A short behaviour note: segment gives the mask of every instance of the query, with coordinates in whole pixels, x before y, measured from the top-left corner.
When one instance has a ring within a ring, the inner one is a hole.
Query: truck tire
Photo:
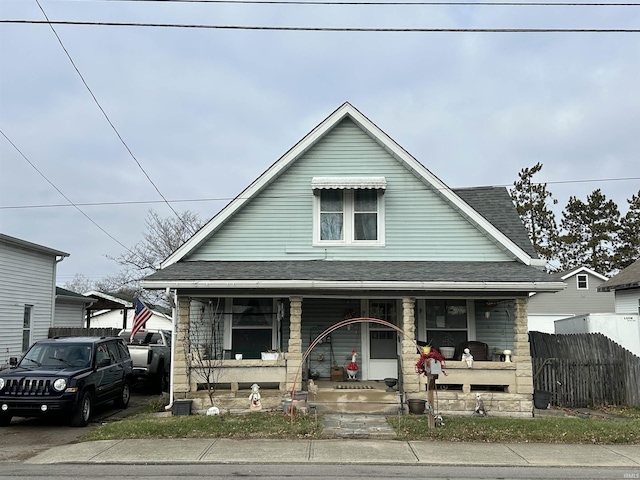
[[[125,380],[122,388],[118,397],[114,400],[114,404],[116,408],[125,409],[127,408],[130,400],[131,392],[129,381]]]
[[[158,366],[158,370],[156,374],[153,378],[153,382],[152,387],[155,393],[162,394],[160,393],[164,392],[167,386],[167,378],[163,363]]]
[[[84,427],[88,424],[92,411],[93,402],[92,401],[92,397],[90,392],[85,390],[86,391],[82,392],[81,398],[74,410],[72,414],[71,421],[71,426],[76,427]]]

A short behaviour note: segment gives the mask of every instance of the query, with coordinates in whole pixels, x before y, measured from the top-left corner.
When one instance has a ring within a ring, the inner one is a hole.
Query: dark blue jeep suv
[[[45,340],[34,343],[20,360],[12,359],[10,368],[0,371],[0,426],[8,426],[12,417],[67,416],[72,426],[87,426],[94,406],[111,401],[119,408],[126,408],[129,402],[132,371],[131,358],[124,339],[116,337],[71,337]]]

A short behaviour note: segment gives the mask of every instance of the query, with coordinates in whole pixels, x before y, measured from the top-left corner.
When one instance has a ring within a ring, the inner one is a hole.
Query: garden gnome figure
[[[250,401],[250,411],[258,411],[262,409],[261,403],[260,386],[254,383],[251,387],[251,393],[249,397]]]
[[[358,364],[357,366],[356,360],[357,354],[355,350],[352,350],[352,355],[351,362],[348,364],[347,369],[348,379],[351,380],[356,380],[356,377],[358,369]]]
[[[465,348],[463,353],[462,356],[462,360],[466,362],[468,368],[472,368],[473,364],[473,357],[471,353],[470,352],[469,348]]]

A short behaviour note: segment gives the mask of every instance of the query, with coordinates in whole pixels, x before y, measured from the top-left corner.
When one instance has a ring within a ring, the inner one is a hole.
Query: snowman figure
[[[251,387],[251,393],[249,397],[250,401],[250,411],[258,411],[262,409],[261,403],[260,386],[254,383]]]

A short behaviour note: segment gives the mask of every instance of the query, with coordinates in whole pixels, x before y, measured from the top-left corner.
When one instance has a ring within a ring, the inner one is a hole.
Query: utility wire
[[[231,30],[278,31],[345,32],[351,32],[355,33],[366,32],[424,33],[640,33],[640,29],[619,29],[583,28],[401,28],[337,27],[298,27],[276,26],[255,26],[223,25],[156,23],[114,22],[68,21],[15,20],[0,20],[0,24],[4,23],[15,24],[46,24],[86,26],[104,26],[170,28],[212,29]]]
[[[157,192],[167,205],[188,230],[190,230],[188,226],[167,200],[142,166],[125,141],[105,111],[82,75],[52,24],[47,15],[40,3],[39,0],[35,0],[38,6],[42,12],[45,18],[47,23],[51,29],[70,62],[101,112],[131,157]]]
[[[7,206],[0,206],[0,210],[19,209],[46,208],[54,208],[74,206],[120,206],[146,204],[163,203],[159,200],[138,201],[91,202],[83,203],[77,203],[73,205],[65,204],[51,204],[29,205]],[[543,182],[532,182],[532,186],[540,185],[559,184],[594,183],[610,182],[629,181],[640,181],[640,177],[623,177],[621,178],[593,179],[572,180]],[[228,202],[236,198],[245,198],[243,197],[221,197],[217,198],[181,199],[174,199],[170,201],[173,203],[219,202]],[[512,187],[513,184],[505,185],[483,185],[471,187],[451,187],[450,190],[461,190],[467,188],[503,188]],[[281,199],[298,198],[304,198],[312,196],[312,193],[300,195],[280,195],[276,196],[264,195],[264,198],[277,198]],[[414,191],[418,189],[406,188],[401,193]]]
[[[23,159],[27,161],[36,172],[43,178],[63,197],[70,203],[65,206],[72,206],[78,210],[82,215],[113,240],[126,250],[133,254],[133,252],[97,223],[76,204],[68,197],[52,182],[38,169],[0,128],[0,133],[22,157]]]
[[[308,1],[298,0],[266,0],[262,1],[258,0],[78,0],[81,1],[92,1],[148,3],[194,3],[227,4],[273,5],[308,5],[315,6],[320,5],[343,6],[542,6],[546,7],[550,6],[575,7],[621,7],[640,6],[640,3],[598,3],[576,2],[491,2],[474,2],[464,1],[456,2],[434,1],[417,1],[413,2],[403,1],[394,2],[386,1],[375,2],[367,1],[360,2],[354,1],[332,1],[312,0]]]

